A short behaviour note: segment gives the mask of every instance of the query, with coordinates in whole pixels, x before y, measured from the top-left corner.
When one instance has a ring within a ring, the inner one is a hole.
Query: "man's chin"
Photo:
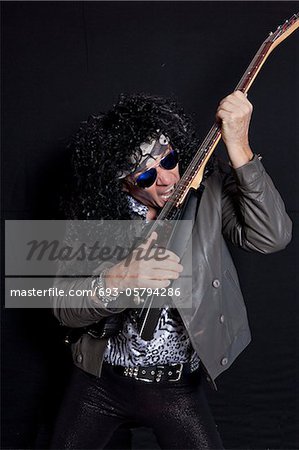
[[[167,198],[160,197],[159,200],[159,206],[160,208],[164,206],[165,204],[169,199]]]
[[[163,198],[159,196],[155,202],[154,208],[159,210],[162,209],[169,199],[170,198]]]
[[[161,200],[160,198],[158,203],[157,201],[158,208],[161,209],[163,208],[168,201],[169,200],[168,198],[166,199],[161,198]]]

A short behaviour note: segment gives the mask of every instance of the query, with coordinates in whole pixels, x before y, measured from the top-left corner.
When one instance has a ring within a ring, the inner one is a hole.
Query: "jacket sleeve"
[[[87,257],[84,262],[60,261],[54,284],[56,295],[52,297],[52,301],[53,313],[62,325],[73,328],[88,326],[101,320],[111,315],[122,312],[125,308],[121,307],[118,299],[113,304],[114,308],[105,307],[103,302],[93,300],[92,295],[92,284],[93,276],[98,274],[104,269],[113,265],[113,262],[104,262],[95,268],[85,267]],[[75,253],[82,243],[78,237],[77,229],[81,227],[75,221],[68,221],[66,235],[64,242],[65,244],[71,246]]]
[[[224,177],[222,196],[222,227],[224,236],[235,245],[249,251],[256,251],[264,254],[275,252],[285,248],[291,239],[292,227],[291,221],[285,210],[284,204],[270,177],[266,172],[258,156],[256,154],[251,161],[237,169],[232,169],[232,173]]]
[[[88,278],[78,279],[74,278],[70,279],[66,278],[56,278],[53,286],[57,288],[56,292],[63,292],[63,295],[57,295],[52,298],[53,310],[54,315],[59,321],[63,325],[74,328],[87,326],[113,314],[122,312],[125,308],[116,308],[110,309],[100,304],[100,300],[97,304],[91,297],[90,292],[92,289],[91,284],[92,278]]]

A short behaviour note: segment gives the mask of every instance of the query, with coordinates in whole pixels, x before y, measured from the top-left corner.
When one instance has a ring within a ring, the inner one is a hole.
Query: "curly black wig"
[[[126,193],[122,189],[122,181],[117,177],[120,172],[133,172],[136,168],[141,157],[140,144],[163,133],[170,141],[173,147],[179,152],[181,173],[184,171],[198,147],[198,141],[191,120],[174,100],[146,94],[137,94],[129,95],[121,94],[117,102],[110,111],[104,114],[92,115],[82,125],[72,139],[71,144],[74,179],[68,211],[68,219],[131,219]],[[131,161],[134,154],[137,164]]]

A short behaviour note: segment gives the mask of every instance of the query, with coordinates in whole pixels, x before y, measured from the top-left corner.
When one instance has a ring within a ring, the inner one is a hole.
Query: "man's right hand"
[[[167,250],[158,253],[158,249],[154,246],[157,239],[157,233],[153,232],[147,241],[139,246],[124,260],[109,269],[105,275],[105,282],[106,288],[115,288],[119,290],[127,288],[162,288],[167,287],[171,284],[171,280],[177,279],[184,268],[180,263],[179,257],[171,251]]]

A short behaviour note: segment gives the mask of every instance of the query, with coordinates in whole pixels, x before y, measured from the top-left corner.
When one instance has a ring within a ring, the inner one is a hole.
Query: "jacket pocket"
[[[74,344],[72,346],[72,355],[74,364],[78,367],[82,369],[91,374],[99,377],[101,373],[101,369],[103,360],[103,356],[106,348],[107,343],[107,339],[96,339],[92,337],[87,334],[83,334],[79,340]]]

